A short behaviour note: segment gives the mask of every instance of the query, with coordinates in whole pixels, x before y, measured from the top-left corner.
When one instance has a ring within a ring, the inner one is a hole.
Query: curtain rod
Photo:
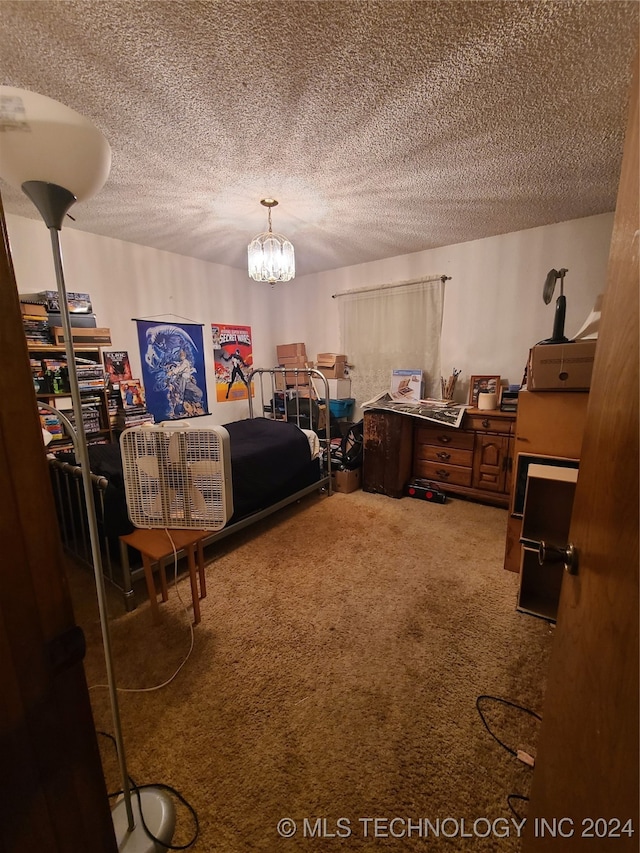
[[[350,289],[337,293],[331,295],[333,299],[349,294],[369,292],[405,286],[415,285],[427,282],[438,281],[444,282],[452,278],[443,274],[439,276],[435,276],[382,285],[362,288]]]

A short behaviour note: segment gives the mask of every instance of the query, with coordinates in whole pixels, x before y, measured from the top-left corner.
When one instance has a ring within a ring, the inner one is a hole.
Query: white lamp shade
[[[99,192],[108,178],[111,165],[111,149],[102,132],[87,119],[74,110],[50,98],[27,90],[0,85],[0,178],[19,190],[26,181],[41,181],[57,185],[69,191],[80,201],[90,198]]]

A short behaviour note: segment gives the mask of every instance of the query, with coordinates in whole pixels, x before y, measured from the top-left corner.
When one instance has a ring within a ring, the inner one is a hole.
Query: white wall
[[[247,416],[247,402],[216,403],[216,396],[211,329],[211,323],[251,325],[252,329],[254,362],[256,366],[272,365],[275,358],[274,300],[270,288],[252,281],[238,270],[68,228],[62,228],[61,237],[67,291],[85,292],[90,294],[98,325],[111,328],[112,350],[128,350],[135,377],[141,375],[136,325],[131,318],[183,319],[205,324],[203,330],[209,408],[212,418],[198,418],[199,425],[205,426],[208,422],[224,423]],[[18,289],[22,293],[57,289],[52,260],[49,234],[42,221],[7,215],[6,219]]]
[[[409,280],[425,276],[446,274],[452,278],[446,283],[441,353],[443,373],[449,374],[455,368],[462,371],[457,388],[456,399],[466,403],[469,376],[473,374],[497,374],[510,383],[520,383],[530,346],[552,335],[556,298],[561,290],[558,282],[551,305],[545,305],[542,298],[543,284],[550,269],[567,268],[564,291],[567,298],[566,335],[570,337],[577,332],[593,307],[597,296],[605,288],[609,249],[613,225],[613,212],[595,216],[397,257],[308,276],[276,287],[286,297],[279,328],[284,341],[304,339],[311,358],[318,352],[341,352],[338,301],[330,295],[348,289]]]
[[[250,281],[242,271],[67,228],[61,234],[68,291],[90,292],[99,324],[112,328],[113,349],[128,349],[134,370],[140,367],[134,318],[173,315],[203,323],[210,409],[214,422],[223,423],[246,415],[245,403],[216,403],[210,326],[211,322],[252,325],[255,366],[273,366],[276,343],[304,341],[311,359],[320,351],[341,351],[338,304],[331,294],[348,289],[443,274],[451,277],[446,286],[442,339],[442,370],[448,374],[454,367],[462,371],[455,398],[465,402],[469,374],[497,374],[511,383],[520,383],[529,347],[552,334],[555,304],[545,305],[542,298],[543,284],[549,269],[566,267],[567,336],[577,332],[604,288],[614,213],[610,213],[306,276],[272,287]],[[6,215],[19,292],[56,289],[48,233],[41,221]]]

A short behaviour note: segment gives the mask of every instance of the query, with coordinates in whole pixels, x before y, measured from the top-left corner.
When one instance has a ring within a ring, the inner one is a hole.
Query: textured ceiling
[[[379,259],[614,210],[623,143],[627,95],[638,30],[638,3],[634,2],[517,2],[365,2],[266,2],[179,2],[60,2],[0,2],[0,82],[36,91],[63,102],[92,119],[106,134],[114,152],[111,177],[99,196],[72,209],[79,229],[245,269],[247,242],[266,227],[266,211],[258,202],[267,195],[279,199],[272,225],[294,242],[298,275]],[[1,186],[6,211],[36,218],[35,210],[19,193]]]

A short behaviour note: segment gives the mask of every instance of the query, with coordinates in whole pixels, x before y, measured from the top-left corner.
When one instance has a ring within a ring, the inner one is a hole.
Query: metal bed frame
[[[266,417],[288,421],[320,433],[324,432],[324,437],[319,437],[321,452],[319,461],[320,479],[276,503],[208,535],[202,543],[206,547],[265,518],[290,504],[315,491],[332,493],[331,472],[329,390],[327,379],[320,371],[312,368],[279,368],[261,368],[253,370],[247,378],[249,387],[253,387],[255,398],[250,395],[248,400],[249,418]],[[92,556],[81,470],[78,466],[50,458],[50,470],[62,544],[66,552],[82,562],[92,566]],[[105,504],[104,497],[108,482],[107,478],[92,474],[91,479],[93,486],[105,580],[122,594],[126,610],[131,612],[136,606],[133,584],[144,576],[142,567],[131,567],[128,547],[120,541],[119,555],[112,555],[105,529]],[[295,381],[287,387],[286,381],[292,374]],[[179,550],[178,558],[185,556],[185,550]],[[53,407],[43,406],[58,415]],[[64,427],[69,427],[62,415]]]

